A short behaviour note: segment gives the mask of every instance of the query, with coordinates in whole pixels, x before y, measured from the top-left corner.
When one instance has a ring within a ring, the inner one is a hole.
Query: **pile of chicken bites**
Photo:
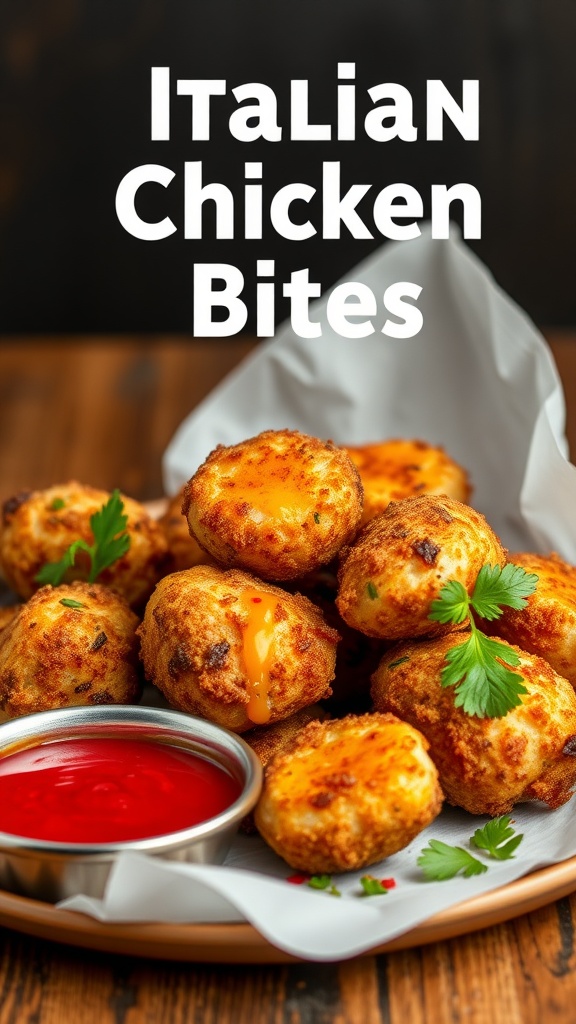
[[[444,799],[474,814],[500,815],[520,801],[539,799],[555,809],[570,798],[576,779],[576,570],[555,555],[508,554],[483,516],[468,504],[471,492],[467,474],[441,449],[420,441],[396,440],[347,449],[293,430],[268,431],[234,446],[217,446],[157,522],[132,499],[123,498],[129,548],[93,582],[87,582],[82,549],[60,585],[41,586],[36,577],[44,564],[57,561],[77,538],[91,543],[91,516],[111,496],[74,482],[16,496],[5,501],[0,536],[0,561],[7,583],[26,603],[0,611],[0,707],[7,717],[74,704],[129,703],[139,699],[143,675],[173,708],[203,717],[243,735],[265,765],[264,791],[245,829],[255,831],[293,868],[312,874],[354,870],[373,864],[405,847],[439,814]],[[429,617],[444,587],[457,583],[471,596],[482,567],[504,567],[511,561],[539,578],[522,611],[508,608],[498,620],[481,626],[512,648],[524,685],[518,704],[499,717],[466,713],[453,686],[441,682],[448,651],[465,640],[474,624],[466,618],[455,625]]]

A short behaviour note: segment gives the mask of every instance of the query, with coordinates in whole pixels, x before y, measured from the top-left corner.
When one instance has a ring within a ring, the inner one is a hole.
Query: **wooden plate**
[[[41,938],[107,952],[181,961],[232,963],[287,963],[297,960],[273,946],[249,924],[180,924],[158,923],[106,924],[75,912],[57,909],[53,905],[0,891],[0,925]],[[509,920],[565,896],[576,889],[576,856],[559,864],[542,869],[491,892],[461,903],[437,914],[400,937],[367,951],[365,955],[403,949],[450,938]]]

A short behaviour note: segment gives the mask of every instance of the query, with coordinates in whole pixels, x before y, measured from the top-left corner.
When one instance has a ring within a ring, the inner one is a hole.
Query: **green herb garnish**
[[[80,609],[86,606],[82,603],[73,599],[63,598],[58,602],[67,607],[75,609]]]
[[[323,874],[319,875],[315,875],[310,878],[307,883],[312,888],[326,891],[330,894],[336,896],[341,896],[341,892],[333,885],[331,875]]]
[[[404,656],[388,664],[388,669],[391,669],[397,667],[402,664],[410,660],[408,656]]]
[[[388,889],[383,884],[383,883],[373,876],[369,875],[365,875],[360,878],[360,884],[363,890],[361,896],[370,896],[386,894],[388,893]]]
[[[423,849],[417,863],[421,868],[427,880],[445,880],[450,879],[461,873],[464,877],[468,877],[486,872],[487,866],[462,848],[449,845],[438,840],[431,839],[427,848]]]
[[[491,820],[484,826],[476,830],[470,841],[473,845],[488,852],[491,857],[500,860],[506,860],[512,858],[516,850],[523,838],[523,834],[515,835],[515,830],[510,826],[511,822],[510,816],[504,815]]]
[[[55,511],[62,510],[65,506],[65,501],[60,497],[55,497],[49,506],[50,510]]]
[[[319,524],[320,522],[320,516],[318,512],[314,512],[313,517],[316,524]]]
[[[366,588],[368,595],[371,600],[374,600],[378,598],[378,592],[377,588],[371,579],[367,584]]]
[[[90,568],[87,578],[88,582],[93,583],[100,573],[128,551],[131,539],[126,531],[128,517],[123,511],[124,505],[117,488],[105,505],[91,516],[90,521],[94,542],[91,546],[84,539],[78,539],[71,544],[60,561],[46,564],[35,577],[36,582],[57,586],[62,582],[68,569],[72,568],[78,551],[83,550],[90,556]]]
[[[503,567],[484,565],[479,572],[471,597],[460,582],[452,580],[442,588],[438,599],[432,602],[429,618],[444,624],[459,624],[468,618],[471,634],[464,642],[449,649],[446,654],[446,663],[441,674],[442,687],[456,686],[455,707],[462,707],[465,713],[479,717],[503,717],[514,707],[521,704],[520,694],[527,693],[521,674],[512,671],[507,666],[516,667],[521,661],[511,647],[487,636],[476,626],[472,611],[489,620],[498,619],[504,606],[519,610],[526,606],[526,599],[536,588],[538,577],[525,571],[522,567],[509,563]]]

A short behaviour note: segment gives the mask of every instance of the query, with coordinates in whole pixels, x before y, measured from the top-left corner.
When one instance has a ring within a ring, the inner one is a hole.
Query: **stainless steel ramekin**
[[[1,807],[0,812],[0,887],[42,900],[54,902],[74,894],[83,893],[94,896],[102,896],[111,866],[120,852],[130,850],[181,862],[200,863],[218,863],[223,860],[241,820],[256,804],[262,784],[262,766],[251,748],[238,736],[208,721],[169,709],[135,706],[100,706],[67,708],[25,716],[0,725],[0,758],[16,751],[67,738],[108,737],[145,740],[177,746],[202,756],[226,768],[242,787],[240,795],[230,807],[209,820],[179,831],[146,839],[103,844],[63,843],[19,837],[1,831]]]

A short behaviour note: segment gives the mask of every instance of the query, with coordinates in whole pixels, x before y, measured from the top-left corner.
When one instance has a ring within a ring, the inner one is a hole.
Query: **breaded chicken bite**
[[[554,553],[547,556],[529,553],[518,553],[508,556],[511,562],[538,576],[536,591],[528,597],[526,606],[521,612],[506,607],[498,619],[482,625],[486,632],[496,632],[509,642],[546,659],[558,673],[566,678],[576,689],[576,567],[567,563]]]
[[[328,624],[338,632],[340,639],[337,650],[335,676],[331,684],[333,693],[329,705],[337,718],[346,713],[362,713],[371,709],[370,692],[370,680],[387,645],[385,641],[369,637],[352,628],[343,620],[336,607],[337,583],[337,564],[334,562],[285,585],[292,592],[300,592],[321,609]]]
[[[395,502],[363,528],[354,544],[341,553],[337,606],[345,622],[369,636],[390,640],[443,633],[453,628],[429,620],[430,605],[447,581],[457,580],[471,593],[479,571],[484,564],[504,566],[507,553],[481,513],[449,497],[424,495]]]
[[[304,597],[293,595],[239,570],[225,571],[215,567],[198,566],[161,579],[148,604],[139,634],[141,639],[141,655],[147,678],[156,685],[174,708],[202,716],[239,733],[257,724],[274,723],[330,694],[330,682],[333,677],[338,633],[327,626],[320,611]]]
[[[362,525],[387,508],[390,502],[424,494],[445,494],[467,504],[471,494],[471,486],[467,472],[448,456],[442,447],[436,447],[420,440],[392,439],[386,441],[358,446],[344,446],[358,469],[364,490]]]
[[[375,863],[403,848],[436,817],[441,808],[442,796],[435,767],[427,753],[427,742],[417,730],[390,714],[367,714],[322,722],[312,722],[299,733],[290,749],[276,757],[267,765],[263,790],[255,811],[255,824],[266,842],[294,868],[312,874],[349,871]]]
[[[22,492],[4,502],[0,524],[0,561],[8,583],[21,598],[28,599],[41,585],[35,578],[40,569],[48,563],[58,562],[72,543],[81,538],[91,545],[94,539],[90,523],[91,516],[108,502],[111,494],[73,481],[40,491]],[[143,605],[161,574],[167,553],[167,544],[161,528],[141,504],[123,495],[124,513],[128,516],[127,531],[131,538],[128,552],[98,575],[98,582],[109,586],[124,597],[133,608]],[[86,577],[89,566],[88,555],[78,550],[73,568],[67,571],[66,581]]]
[[[323,721],[331,716],[318,703],[304,708],[284,720],[268,726],[256,726],[243,734],[243,738],[252,748],[262,764],[264,768],[272,758],[290,748],[296,737],[309,722],[314,720]],[[253,818],[253,811],[241,821],[241,830],[251,835],[257,831]]]
[[[527,693],[522,695],[522,703],[500,718],[480,718],[468,715],[455,705],[455,687],[441,687],[441,673],[448,649],[464,641],[468,635],[466,631],[459,631],[433,640],[399,644],[387,653],[373,677],[372,694],[376,709],[396,714],[422,732],[430,743],[430,754],[438,769],[442,788],[449,802],[474,814],[500,815],[509,812],[517,802],[538,799],[555,808],[569,800],[576,781],[576,695],[568,681],[556,674],[546,661],[513,647],[520,659],[517,670],[523,678]]]
[[[166,538],[168,549],[168,561],[166,569],[166,573],[183,570],[201,564],[214,564],[212,557],[200,546],[195,538],[191,536],[186,516],[182,513],[182,505],[184,493],[184,487],[178,493],[169,500],[166,510],[158,521]]]
[[[76,705],[122,704],[135,702],[140,692],[138,666],[137,617],[121,597],[105,586],[77,581],[69,585],[42,588],[25,604],[21,605],[17,614],[0,634],[0,708],[10,717]]]
[[[294,579],[331,560],[343,545],[354,537],[362,512],[362,490],[358,473],[346,452],[330,443],[290,430],[269,430],[232,447],[217,446],[186,486],[183,507],[192,533],[203,547],[223,566],[244,568],[264,578],[277,581]]]

